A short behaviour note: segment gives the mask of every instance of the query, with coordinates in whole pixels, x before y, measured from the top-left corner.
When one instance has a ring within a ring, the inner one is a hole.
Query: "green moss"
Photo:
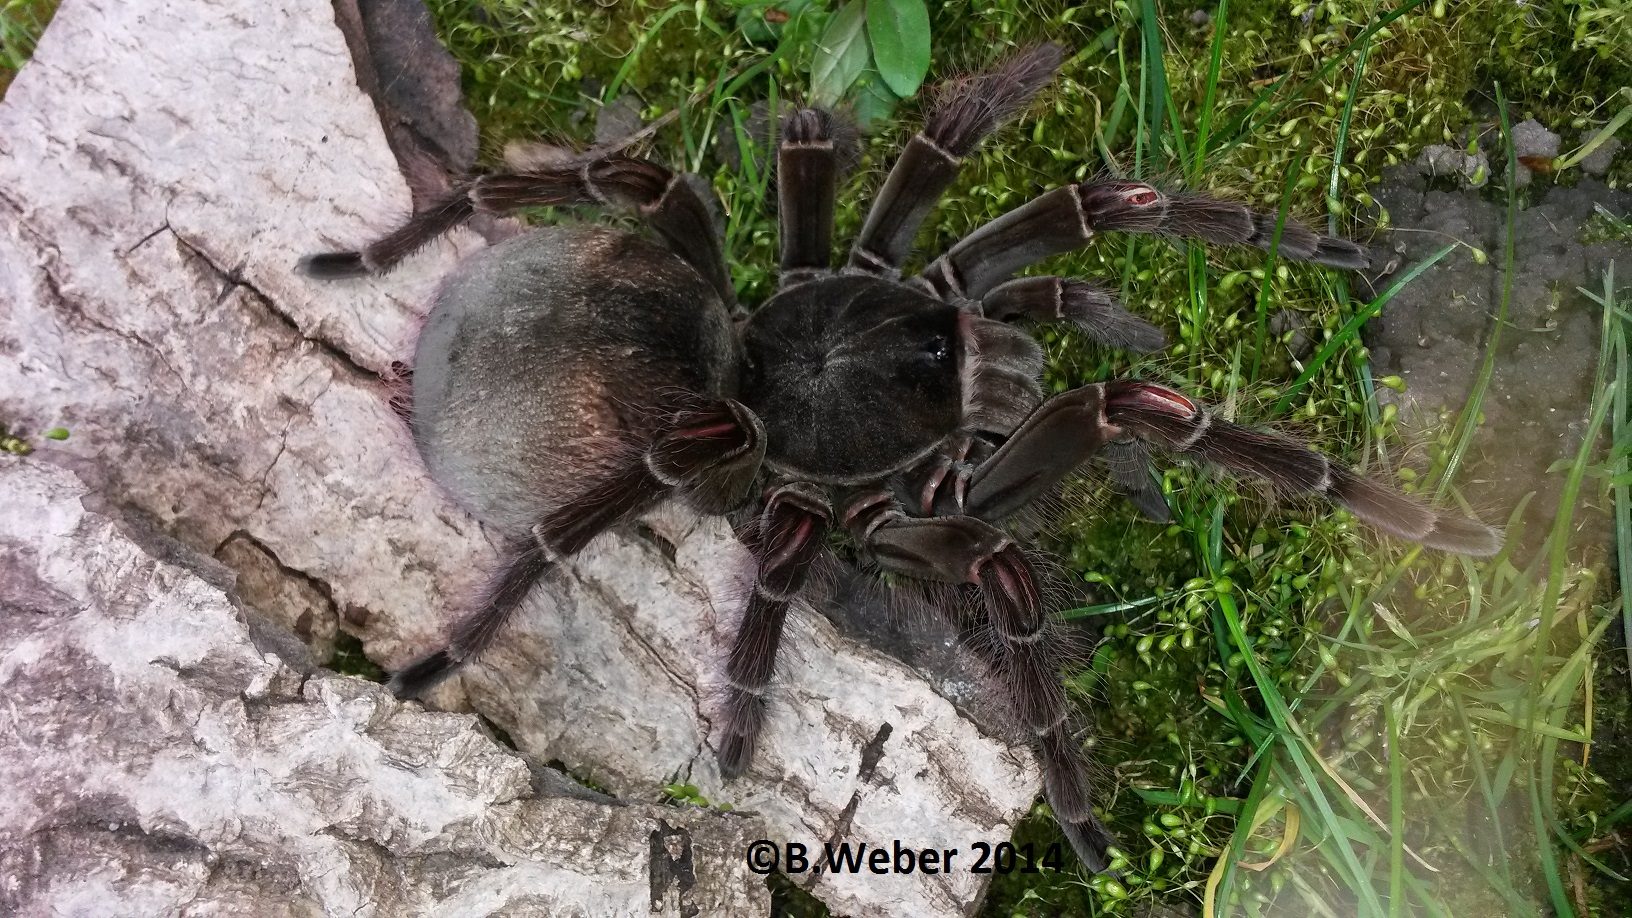
[[[767,876],[766,881],[771,894],[771,918],[829,918],[831,913],[823,903],[803,888],[781,873],[773,873]]]
[[[341,674],[356,676],[375,683],[385,683],[389,678],[387,673],[365,655],[361,641],[356,636],[341,630],[336,636],[335,653],[328,667]]]

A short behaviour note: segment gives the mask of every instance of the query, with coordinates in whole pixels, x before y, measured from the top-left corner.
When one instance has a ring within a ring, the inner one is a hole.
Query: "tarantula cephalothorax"
[[[1116,179],[1060,187],[975,230],[907,280],[900,273],[921,223],[983,136],[1025,107],[1062,62],[1060,48],[1041,44],[946,89],[891,170],[842,269],[830,263],[836,185],[844,152],[831,114],[806,107],[782,118],[777,156],[781,290],[748,317],[740,315],[705,188],[644,158],[535,152],[469,182],[361,252],[314,255],[302,264],[315,277],[379,273],[474,215],[532,206],[593,204],[629,207],[646,220],[658,240],[604,228],[559,226],[533,230],[468,258],[442,285],[416,349],[411,430],[431,473],[479,518],[512,538],[515,549],[482,602],[453,624],[446,645],[397,673],[392,686],[403,696],[422,691],[489,647],[535,582],[609,526],[675,496],[709,513],[731,512],[758,568],[730,649],[717,758],[726,777],[746,769],[760,740],[783,622],[813,563],[830,550],[829,530],[846,532],[860,559],[904,582],[923,582],[1009,697],[1017,718],[1033,732],[1049,801],[1083,862],[1099,870],[1110,838],[1093,812],[1087,765],[1059,674],[1059,640],[1040,597],[1032,556],[1003,522],[1098,456],[1122,491],[1151,516],[1167,512],[1149,473],[1146,444],[1267,481],[1279,493],[1324,496],[1383,532],[1451,551],[1485,555],[1499,548],[1498,534],[1473,519],[1437,512],[1286,437],[1231,424],[1168,387],[1124,379],[1041,396],[1041,348],[1014,320],[1069,321],[1108,345],[1150,351],[1163,336],[1082,279],[1011,275],[1045,257],[1082,247],[1103,231],[1145,232],[1269,248],[1276,220],[1238,205]],[[1282,256],[1351,270],[1367,263],[1362,248],[1288,222],[1279,237]]]

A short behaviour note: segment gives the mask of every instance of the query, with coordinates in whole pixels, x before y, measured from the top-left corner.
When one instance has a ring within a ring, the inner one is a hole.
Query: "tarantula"
[[[411,433],[433,477],[485,523],[510,537],[514,547],[485,597],[452,626],[445,645],[395,674],[391,686],[403,697],[419,694],[491,645],[536,582],[608,527],[676,497],[708,513],[729,513],[758,570],[725,664],[726,698],[716,754],[725,777],[742,774],[760,743],[783,624],[814,563],[833,550],[830,530],[845,533],[859,558],[899,581],[925,583],[1034,735],[1048,800],[1084,864],[1102,870],[1110,837],[1092,807],[1089,771],[1060,675],[1060,639],[1040,596],[1033,555],[1003,523],[1098,456],[1120,489],[1151,516],[1167,510],[1148,468],[1147,445],[1265,480],[1277,493],[1322,496],[1386,533],[1452,552],[1493,554],[1501,539],[1479,521],[1433,510],[1282,435],[1237,426],[1170,388],[1134,380],[1111,380],[1043,398],[1041,348],[1016,321],[1069,322],[1110,346],[1154,351],[1163,335],[1084,279],[1012,275],[1043,258],[1087,245],[1102,231],[1143,232],[1268,249],[1277,220],[1237,204],[1125,180],[1092,180],[1052,190],[970,233],[909,278],[901,275],[919,227],[983,137],[1024,109],[1062,63],[1061,48],[1040,44],[945,88],[889,173],[842,268],[831,263],[836,186],[845,153],[840,122],[827,111],[804,107],[781,118],[776,162],[781,289],[750,315],[738,307],[705,185],[634,155],[537,153],[458,185],[445,198],[362,251],[317,254],[302,261],[311,276],[338,277],[382,272],[471,217],[548,204],[632,208],[658,238],[590,226],[540,227],[469,257],[441,286],[417,346],[412,378]],[[1281,256],[1346,270],[1367,265],[1363,248],[1287,221],[1278,240]]]

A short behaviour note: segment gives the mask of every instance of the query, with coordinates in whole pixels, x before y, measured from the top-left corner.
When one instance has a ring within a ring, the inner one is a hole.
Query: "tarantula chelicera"
[[[709,513],[730,513],[758,568],[729,652],[717,759],[726,777],[742,773],[760,742],[783,624],[812,567],[845,533],[860,560],[904,583],[920,583],[955,624],[1034,736],[1048,800],[1083,862],[1100,870],[1110,838],[1093,810],[1089,773],[1059,672],[1061,643],[1039,590],[1033,555],[1004,522],[1099,457],[1120,489],[1150,516],[1168,509],[1148,470],[1147,445],[1264,480],[1279,493],[1322,496],[1386,533],[1450,551],[1485,555],[1499,548],[1499,535],[1473,519],[1435,511],[1284,436],[1229,423],[1179,392],[1148,382],[1115,379],[1043,398],[1041,348],[1016,320],[1069,323],[1117,348],[1157,350],[1163,335],[1083,279],[1013,274],[1044,258],[1089,244],[1099,232],[1128,230],[1268,249],[1277,220],[1240,205],[1124,180],[1089,181],[1055,189],[968,234],[912,277],[901,276],[917,230],[982,138],[1026,106],[1062,63],[1059,47],[1040,44],[944,89],[890,172],[843,267],[831,263],[836,185],[845,151],[834,116],[809,107],[781,119],[777,156],[781,289],[750,315],[738,308],[705,186],[642,157],[538,152],[459,185],[444,199],[361,251],[309,256],[304,270],[322,278],[381,272],[475,215],[542,205],[603,205],[634,209],[658,238],[585,225],[538,228],[467,258],[442,285],[417,345],[412,380],[411,432],[432,475],[481,520],[512,538],[514,549],[483,600],[453,624],[445,645],[394,675],[398,694],[418,694],[491,645],[534,584],[606,528],[674,497]],[[1345,270],[1366,265],[1363,248],[1287,221],[1279,237],[1280,255]]]

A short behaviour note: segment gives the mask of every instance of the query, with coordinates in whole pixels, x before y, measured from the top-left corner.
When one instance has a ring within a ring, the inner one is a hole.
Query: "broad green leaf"
[[[868,67],[856,82],[852,113],[859,129],[867,131],[892,117],[899,100],[882,78],[878,70]]]
[[[865,3],[861,0],[853,0],[832,15],[818,43],[811,69],[811,101],[817,107],[832,108],[868,66],[869,50],[866,38]]]
[[[865,0],[867,33],[878,70],[884,82],[897,97],[910,97],[917,91],[927,74],[930,62],[930,36],[928,10],[923,0]]]

